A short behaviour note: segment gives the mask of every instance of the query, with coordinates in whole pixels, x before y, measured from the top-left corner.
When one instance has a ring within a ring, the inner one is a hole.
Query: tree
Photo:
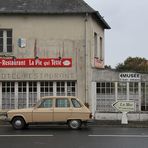
[[[104,68],[107,69],[112,69],[111,65],[105,65]]]
[[[119,71],[131,71],[136,72],[147,73],[148,71],[148,60],[144,58],[138,57],[129,57],[123,62],[125,63],[120,63],[116,66],[116,70]]]

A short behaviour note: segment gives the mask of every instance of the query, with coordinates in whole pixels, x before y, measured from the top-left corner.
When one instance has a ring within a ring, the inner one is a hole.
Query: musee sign
[[[137,73],[120,73],[119,75],[119,79],[122,81],[140,81],[141,79],[141,74]]]

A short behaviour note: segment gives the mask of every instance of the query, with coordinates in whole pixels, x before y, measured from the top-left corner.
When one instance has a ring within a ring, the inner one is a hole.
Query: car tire
[[[80,120],[69,120],[68,123],[68,125],[71,129],[76,130],[80,128],[82,123],[81,122]]]
[[[26,125],[26,124],[23,118],[21,117],[15,117],[12,121],[12,125],[14,129],[19,130],[24,129]]]

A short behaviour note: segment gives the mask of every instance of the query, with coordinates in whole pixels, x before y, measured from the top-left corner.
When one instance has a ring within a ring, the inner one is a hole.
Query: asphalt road
[[[68,128],[65,126],[32,126],[25,130],[19,131],[13,130],[11,126],[7,125],[3,126],[2,124],[0,127],[0,148],[148,148],[148,128],[121,128],[113,127],[115,128],[109,127],[103,127],[91,126],[88,128],[83,128],[79,130],[72,130]]]

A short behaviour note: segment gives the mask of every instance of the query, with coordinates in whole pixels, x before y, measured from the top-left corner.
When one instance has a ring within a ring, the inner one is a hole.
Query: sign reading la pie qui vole
[[[30,68],[35,68],[46,67],[44,68],[49,67],[47,68],[52,67],[72,67],[72,58],[60,58],[62,59],[56,58],[41,58],[37,59],[31,58],[21,59],[23,58],[19,59],[14,59],[10,58],[8,59],[4,59],[0,58],[0,68],[23,68],[21,67]]]

